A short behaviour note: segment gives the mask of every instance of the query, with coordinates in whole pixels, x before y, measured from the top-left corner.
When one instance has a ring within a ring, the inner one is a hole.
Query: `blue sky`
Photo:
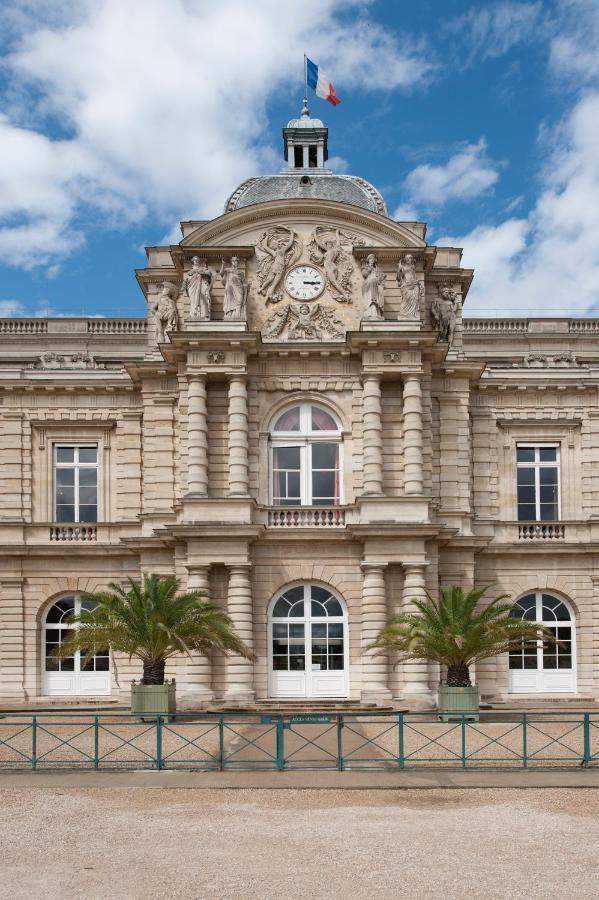
[[[312,96],[310,109],[330,127],[329,144],[336,169],[364,176],[381,189],[393,217],[428,221],[428,241],[465,246],[464,263],[477,271],[465,312],[472,315],[599,315],[599,0],[511,2],[443,0],[353,2],[333,0],[305,0],[299,5],[274,0],[65,0],[22,0],[0,10],[0,315],[143,315],[146,307],[132,270],[145,264],[144,245],[175,242],[179,219],[217,216],[229,192],[249,175],[277,171],[281,164],[281,126],[300,111],[303,50],[327,70],[343,103],[336,109]]]

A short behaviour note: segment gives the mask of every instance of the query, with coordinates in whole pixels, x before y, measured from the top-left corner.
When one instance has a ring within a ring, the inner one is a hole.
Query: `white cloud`
[[[271,167],[274,159],[264,107],[271,92],[288,90],[291,114],[301,94],[301,58],[305,47],[328,70],[340,94],[348,87],[379,89],[408,88],[428,77],[431,67],[423,50],[400,47],[386,31],[364,18],[363,3],[340,0],[305,0],[300,4],[282,4],[275,0],[221,0],[220,4],[194,0],[90,0],[53,2],[22,0],[15,13],[4,14],[12,50],[2,59],[11,83],[10,98],[0,122],[0,261],[20,266],[45,264],[70,252],[86,238],[82,219],[101,227],[124,227],[152,212],[166,223],[178,217],[210,217],[219,213],[229,192],[243,179]]]
[[[497,166],[488,158],[486,141],[482,138],[476,143],[468,144],[459,149],[444,165],[421,164],[409,173],[405,181],[406,200],[395,213],[395,218],[399,218],[407,210],[426,210],[435,209],[453,201],[470,201],[487,192],[496,182],[499,176]]]
[[[450,21],[446,27],[447,31],[456,37],[460,44],[459,63],[465,67],[481,60],[502,56],[513,47],[521,42],[537,38],[544,32],[544,14],[542,2],[512,2],[505,0],[498,2],[490,2],[486,1],[482,4],[477,5]]]
[[[0,300],[0,317],[12,317],[24,315],[24,310],[20,301],[14,300]]]
[[[589,81],[599,77],[599,5],[596,0],[562,0],[560,7],[560,24],[551,43],[550,52],[550,65],[555,74],[560,77],[572,77],[578,85],[582,81]]]

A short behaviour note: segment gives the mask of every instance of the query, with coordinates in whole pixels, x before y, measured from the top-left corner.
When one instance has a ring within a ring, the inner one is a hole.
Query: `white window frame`
[[[521,468],[534,468],[535,474],[535,511],[536,517],[534,522],[549,521],[561,521],[561,448],[559,442],[525,441],[516,441],[516,471]],[[551,520],[542,520],[540,514],[540,468],[557,468],[557,519]],[[519,448],[531,448],[535,450],[535,462],[518,462],[517,455]],[[552,448],[556,450],[556,460],[544,462],[537,459],[538,455],[537,451],[542,448]],[[516,520],[521,521],[532,521],[519,519],[518,499],[517,494],[518,486],[516,482]]]
[[[535,623],[552,626],[552,622],[548,620],[544,622],[542,610],[543,603],[542,598],[544,594],[562,603],[568,611],[570,618],[569,622],[560,621],[556,622],[556,627],[570,627],[570,633],[571,669],[553,669],[544,667],[543,640],[536,641],[536,651],[537,665],[535,669],[512,669],[509,665],[509,652],[508,655],[508,693],[537,693],[541,694],[562,693],[577,693],[577,620],[575,612],[571,604],[563,597],[549,590],[532,590],[520,595],[514,605],[528,595],[535,595]]]
[[[53,473],[53,512],[54,522],[58,522],[57,504],[57,490],[58,486],[56,474],[58,469],[67,469],[71,468],[75,470],[74,487],[74,500],[75,514],[74,523],[80,523],[79,480],[79,469],[96,469],[96,516],[95,523],[100,522],[100,466],[99,462],[100,446],[98,442],[54,441],[52,451]],[[59,463],[57,457],[57,451],[63,448],[73,448],[75,452],[75,461],[71,463]],[[92,449],[96,449],[96,463],[82,463],[78,461],[80,449]],[[59,524],[71,524],[65,522]]]
[[[307,506],[329,506],[329,504],[313,504],[312,491],[312,445],[319,443],[336,444],[338,448],[339,494],[338,506],[344,505],[344,457],[343,434],[341,424],[335,413],[325,406],[314,402],[292,403],[280,410],[273,417],[269,434],[270,439],[269,460],[269,503],[274,506],[274,448],[300,448],[300,503],[296,506],[276,505],[282,509],[295,509]],[[330,415],[337,425],[337,431],[311,431],[311,412],[312,408],[317,408]],[[273,430],[276,423],[282,415],[296,407],[300,408],[300,428],[296,431],[282,432]]]

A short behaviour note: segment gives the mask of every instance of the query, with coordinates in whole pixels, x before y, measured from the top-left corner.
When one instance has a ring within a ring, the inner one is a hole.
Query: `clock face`
[[[290,296],[298,300],[308,301],[314,299],[320,295],[324,288],[324,279],[322,274],[315,267],[308,265],[301,265],[293,268],[289,271],[285,279],[285,287]]]

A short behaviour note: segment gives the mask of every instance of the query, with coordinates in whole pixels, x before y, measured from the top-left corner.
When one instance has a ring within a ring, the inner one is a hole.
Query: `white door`
[[[274,601],[269,618],[269,692],[271,697],[302,698],[340,698],[348,696],[348,662],[347,615],[343,601],[324,587],[307,584],[289,588]]]
[[[93,696],[110,694],[110,674],[109,655],[107,650],[99,650],[87,663],[79,651],[73,656],[60,659],[53,656],[53,651],[66,641],[73,628],[67,621],[72,614],[79,614],[82,609],[92,609],[92,604],[75,596],[62,597],[47,610],[42,631],[42,653],[43,665],[42,692],[46,695],[70,695]]]
[[[526,595],[518,600],[512,611],[512,615],[529,622],[541,623],[552,631],[556,638],[556,642],[545,642],[540,641],[524,642],[521,648],[509,653],[509,679],[508,688],[511,693],[558,693],[576,691],[575,632],[574,617],[565,602],[549,594],[541,592],[534,592]]]

